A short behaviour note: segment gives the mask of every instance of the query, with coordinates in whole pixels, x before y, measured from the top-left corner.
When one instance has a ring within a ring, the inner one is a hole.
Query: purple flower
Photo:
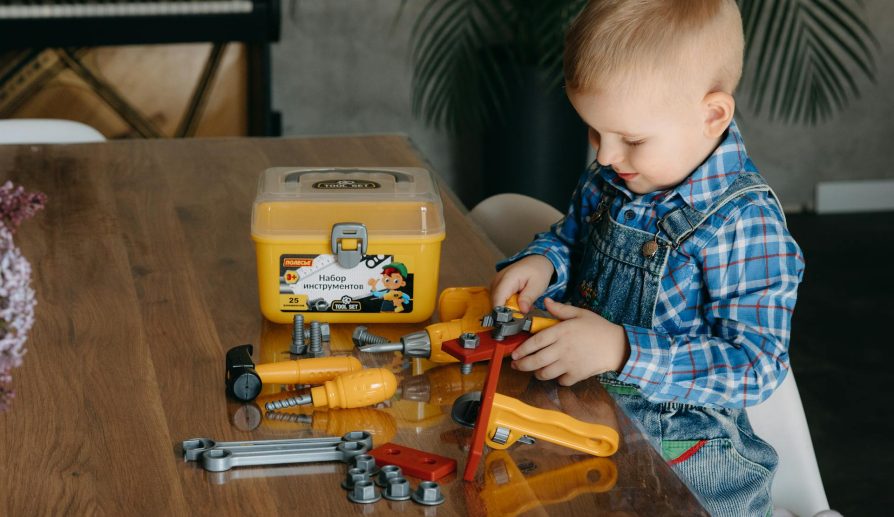
[[[8,181],[0,187],[0,221],[8,228],[10,232],[14,233],[22,221],[32,216],[44,206],[46,201],[45,194],[38,192],[28,192],[21,186],[14,185],[11,181]]]
[[[14,393],[10,387],[12,381],[11,370],[21,365],[28,333],[34,322],[35,294],[30,285],[31,271],[30,264],[15,245],[13,235],[16,229],[22,221],[30,217],[44,206],[46,197],[43,193],[26,192],[21,186],[16,186],[7,181],[0,189],[0,252],[0,411],[6,410]]]

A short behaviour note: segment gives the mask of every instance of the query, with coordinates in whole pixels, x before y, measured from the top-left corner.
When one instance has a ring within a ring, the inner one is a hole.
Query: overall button
[[[625,211],[624,216],[625,220],[632,220],[635,216],[635,211],[629,209]]]
[[[644,257],[649,258],[655,255],[659,247],[658,243],[654,240],[650,240],[643,244],[641,251]]]

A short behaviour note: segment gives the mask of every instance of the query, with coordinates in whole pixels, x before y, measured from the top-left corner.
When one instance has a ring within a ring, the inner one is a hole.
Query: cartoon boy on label
[[[375,290],[379,280],[375,278],[369,279],[368,283],[373,291],[372,295],[377,298],[382,298],[383,302],[381,308],[381,312],[393,311],[394,312],[402,312],[404,309],[404,304],[408,303],[411,299],[409,295],[399,290],[407,284],[406,279],[408,274],[406,266],[402,263],[398,262],[393,262],[383,267],[381,279],[385,289],[379,290]]]

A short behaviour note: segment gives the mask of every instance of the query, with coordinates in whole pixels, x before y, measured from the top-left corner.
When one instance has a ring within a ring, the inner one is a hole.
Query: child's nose
[[[607,166],[616,164],[623,160],[623,155],[619,146],[613,144],[609,144],[603,139],[600,146],[597,150],[597,161],[601,164]]]

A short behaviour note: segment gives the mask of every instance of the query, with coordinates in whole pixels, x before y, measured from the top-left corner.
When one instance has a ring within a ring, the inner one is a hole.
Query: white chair
[[[830,510],[818,467],[806,419],[793,372],[789,371],[788,375],[776,392],[762,404],[748,408],[747,412],[756,433],[774,447],[779,455],[779,464],[772,488],[772,495],[775,507],[774,516],[823,517],[841,516],[838,512]],[[470,215],[506,255],[513,254],[527,244],[535,233],[543,231],[562,216],[560,212],[544,202],[519,194],[499,194],[483,200],[470,211]]]
[[[102,134],[90,126],[76,121],[56,119],[2,119],[0,123],[0,144],[30,144],[53,143],[78,143],[101,142],[107,140]]]
[[[496,194],[483,200],[469,212],[469,216],[478,223],[489,237],[507,257],[520,250],[531,241],[536,233],[547,230],[551,224],[562,218],[563,214],[549,204],[526,195],[512,193]]]
[[[832,517],[840,513],[830,510],[817,463],[804,411],[793,372],[790,370],[782,383],[769,399],[758,405],[746,409],[756,434],[772,445],[779,455],[779,463],[772,488],[772,495],[775,508],[774,515],[786,516],[791,514],[801,517],[821,516]]]

